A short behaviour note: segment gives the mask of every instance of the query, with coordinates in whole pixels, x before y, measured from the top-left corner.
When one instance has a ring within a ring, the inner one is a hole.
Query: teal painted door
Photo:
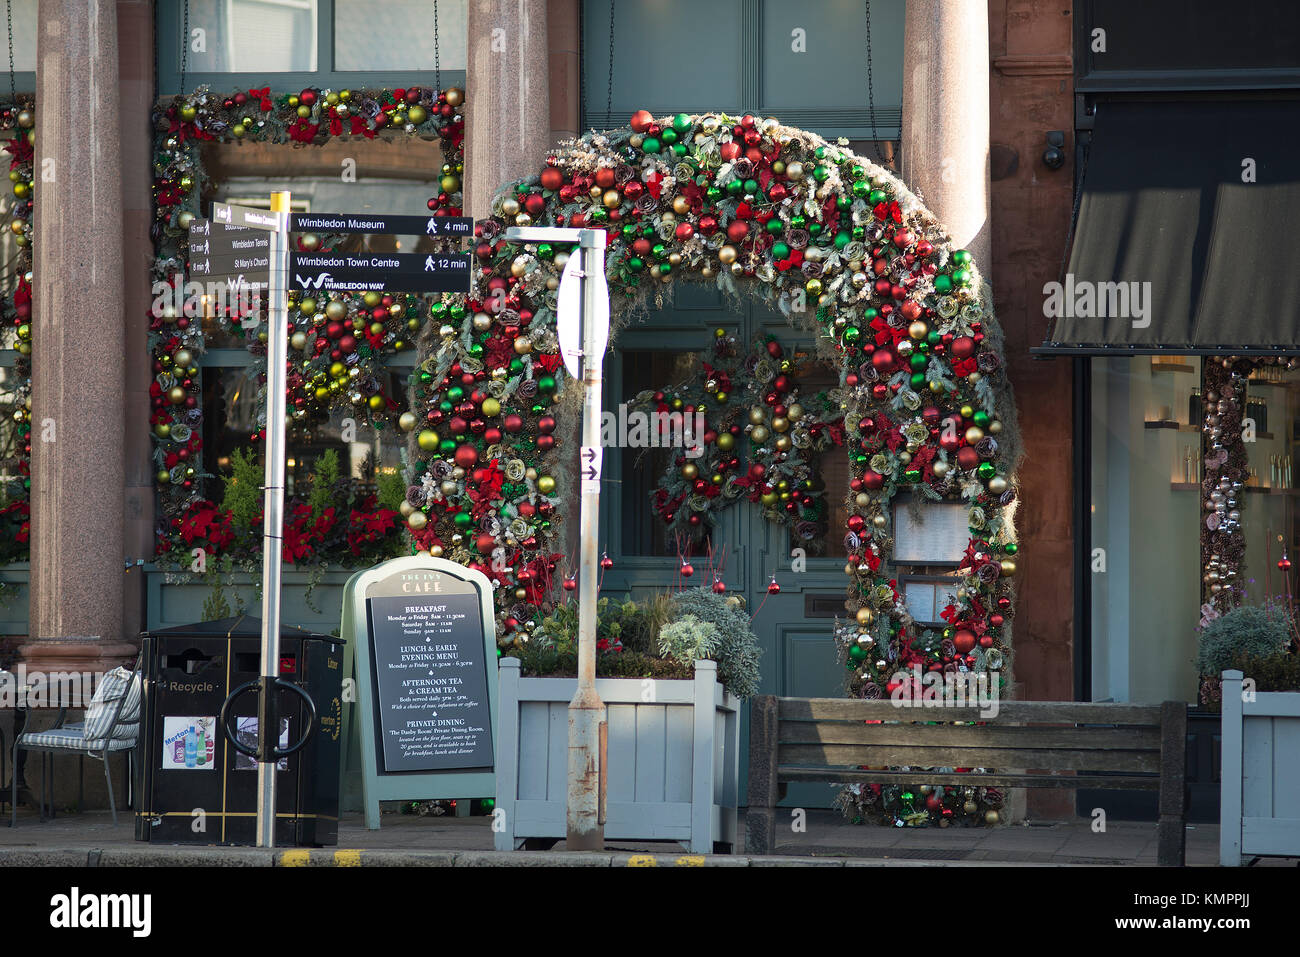
[[[841,447],[833,447],[818,459],[832,510],[822,556],[793,554],[788,528],[764,519],[760,506],[743,499],[721,511],[711,541],[715,555],[724,556],[719,575],[730,593],[743,596],[763,651],[761,693],[794,696],[842,696],[844,670],[837,664],[832,635],[834,615],[844,613],[843,501],[847,492],[847,460]],[[675,289],[675,303],[621,332],[606,362],[605,408],[614,411],[642,390],[662,388],[684,380],[695,357],[707,351],[720,327],[746,346],[762,333],[776,335],[789,352],[811,356],[814,344],[808,333],[793,329],[781,314],[767,311],[761,302],[728,308],[719,292],[706,286],[682,283]],[[651,507],[650,495],[669,460],[669,450],[606,449],[602,493],[601,545],[615,562],[604,576],[601,595],[644,599],[680,586],[678,550],[665,542],[661,523]],[[836,792],[822,785],[791,786],[786,806],[828,807]],[[805,357],[799,381],[804,394],[836,384],[833,371]],[[698,551],[689,558],[696,571],[689,584],[709,586],[708,556]],[[741,781],[747,780],[748,708],[742,720]],[[774,577],[781,590],[774,595],[767,590]]]

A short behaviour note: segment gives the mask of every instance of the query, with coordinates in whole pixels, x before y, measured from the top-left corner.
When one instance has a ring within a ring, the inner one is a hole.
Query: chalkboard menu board
[[[471,584],[449,581],[432,581],[440,590],[410,596],[369,598],[368,603],[378,717],[377,728],[383,773],[490,767],[493,763],[490,712],[479,596]],[[464,586],[463,593],[451,592],[453,586]]]
[[[345,653],[356,651],[344,663],[345,676],[355,674],[355,703],[344,711],[343,801],[350,801],[358,782],[368,829],[380,828],[380,802],[447,798],[468,799],[490,797],[495,793],[495,711],[497,704],[498,663],[491,581],[479,571],[426,554],[394,559],[353,575],[345,587],[341,631],[346,638]]]

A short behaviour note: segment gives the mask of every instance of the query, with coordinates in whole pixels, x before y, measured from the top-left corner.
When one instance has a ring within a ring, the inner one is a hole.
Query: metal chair
[[[54,728],[17,735],[14,742],[12,767],[18,767],[20,751],[43,753],[41,772],[40,813],[44,820],[47,789],[51,814],[53,810],[53,755],[74,754],[83,759],[87,756],[103,761],[114,826],[118,822],[109,756],[113,752],[127,752],[129,778],[131,753],[137,747],[141,722],[141,683],[140,658],[136,659],[134,671],[118,668],[105,674],[87,707],[84,722],[64,726],[62,710]],[[17,791],[17,774],[12,776],[11,826],[16,825]],[[50,769],[47,774],[45,754],[51,755]]]

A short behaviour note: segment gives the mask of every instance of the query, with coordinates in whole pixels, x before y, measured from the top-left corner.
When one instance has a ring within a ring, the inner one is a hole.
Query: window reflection
[[[317,0],[188,0],[190,36],[181,42],[188,42],[187,65],[190,73],[256,73],[313,72],[317,70]],[[183,18],[178,18],[182,31],[184,27]]]

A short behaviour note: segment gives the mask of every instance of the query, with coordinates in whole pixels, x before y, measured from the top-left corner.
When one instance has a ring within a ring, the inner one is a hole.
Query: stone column
[[[990,60],[987,0],[907,0],[903,52],[905,66],[902,111],[902,177],[946,227],[956,247],[970,250],[986,281],[991,280],[991,252],[989,183],[989,80]]]
[[[123,641],[124,477],[124,350],[119,73],[115,0],[40,0],[38,14],[37,108],[38,119],[34,271],[33,458],[30,641],[19,650],[29,669],[95,671],[111,667],[134,649]]]
[[[468,47],[466,138],[466,214],[480,220],[489,214],[491,196],[507,181],[538,173],[550,141],[549,51],[546,0],[469,0],[467,14]]]

